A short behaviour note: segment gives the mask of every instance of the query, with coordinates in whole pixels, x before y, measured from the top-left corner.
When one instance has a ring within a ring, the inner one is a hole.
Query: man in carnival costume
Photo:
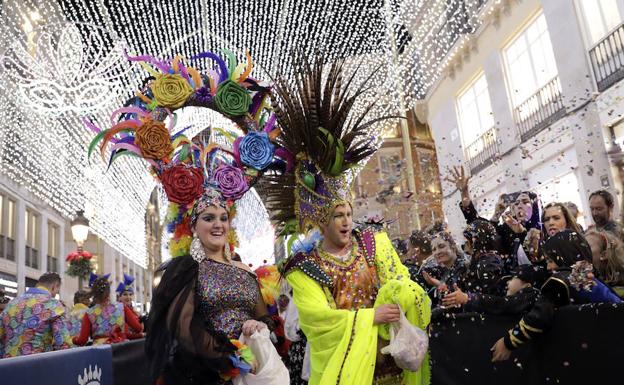
[[[256,275],[235,255],[236,235],[231,223],[236,212],[235,204],[267,170],[278,171],[284,169],[288,160],[274,141],[280,132],[266,104],[269,88],[250,76],[253,65],[250,55],[246,54],[247,62],[236,65],[236,55],[224,50],[227,61],[210,52],[201,53],[190,60],[210,59],[214,66],[203,75],[179,56],[166,62],[149,56],[128,58],[142,64],[155,79],[139,92],[132,106],[122,108],[113,115],[123,118],[112,128],[102,131],[89,122],[91,128],[98,133],[90,149],[100,140],[102,155],[108,142],[113,143],[110,161],[123,154],[139,156],[149,162],[153,173],[162,185],[170,203],[166,219],[168,229],[173,235],[169,245],[170,254],[174,257],[166,266],[160,282],[154,293],[148,321],[146,352],[151,378],[159,384],[230,384],[233,377],[253,372],[257,364],[250,350],[237,340],[241,334],[248,336],[254,332],[273,325],[260,291]],[[204,142],[201,135],[191,141],[175,126],[174,111],[187,106],[203,107],[222,114],[236,124],[242,134],[220,131],[232,146],[223,146]],[[169,116],[169,128],[163,121]],[[124,136],[114,136],[124,131]]]
[[[289,257],[282,272],[293,289],[293,298],[299,313],[300,326],[307,338],[311,351],[310,385],[428,384],[429,380],[428,357],[417,372],[403,371],[396,366],[392,357],[379,354],[379,349],[389,341],[389,323],[399,321],[399,304],[411,323],[425,330],[430,320],[430,302],[424,290],[411,280],[407,268],[402,264],[386,233],[370,228],[355,230],[353,226],[350,185],[346,172],[375,152],[370,128],[377,120],[363,123],[366,113],[355,117],[352,108],[366,90],[361,88],[352,93],[349,89],[353,79],[343,79],[343,62],[339,61],[327,66],[318,58],[313,64],[303,63],[296,77],[296,84],[292,85],[283,80],[276,83],[274,108],[282,133],[278,140],[296,159],[296,166],[280,176],[269,176],[262,181],[261,193],[274,220],[284,227],[297,227],[300,233],[317,226],[323,235],[322,240],[310,252],[300,252]]]
[[[66,310],[62,303],[54,297],[59,293],[61,285],[61,277],[55,273],[45,273],[39,278],[36,287],[28,288],[26,292],[11,301],[0,315],[0,358],[7,358],[64,349],[71,347],[71,339],[66,322]]]

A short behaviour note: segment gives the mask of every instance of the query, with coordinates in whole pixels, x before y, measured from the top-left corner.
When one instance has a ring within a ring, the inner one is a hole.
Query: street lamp
[[[70,223],[72,236],[77,245],[77,251],[69,254],[66,260],[70,262],[70,266],[67,273],[69,275],[78,277],[79,290],[83,288],[83,279],[89,274],[93,267],[90,260],[92,256],[89,252],[83,251],[83,246],[88,237],[89,231],[89,221],[84,215],[83,209],[76,212],[76,216]]]
[[[88,219],[84,215],[84,210],[78,210],[75,218],[70,222],[71,228],[72,236],[77,245],[79,250],[81,250],[83,245],[86,240],[88,236],[89,230],[89,223]]]

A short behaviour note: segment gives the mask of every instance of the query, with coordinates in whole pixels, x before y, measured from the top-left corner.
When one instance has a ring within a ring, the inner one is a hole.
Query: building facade
[[[428,126],[420,122],[413,111],[408,111],[407,116],[408,147],[411,151],[411,156],[415,191],[411,190],[408,178],[409,159],[405,154],[405,144],[399,126],[387,133],[381,148],[372,156],[356,178],[354,185],[355,201],[354,218],[359,221],[370,219],[388,222],[388,232],[391,238],[407,239],[413,230],[426,228],[435,222],[443,220],[441,192],[435,146]]]
[[[69,306],[73,305],[73,295],[79,288],[78,279],[64,274],[67,269],[66,255],[77,248],[72,236],[69,219],[61,216],[43,201],[5,176],[0,174],[0,287],[10,298],[24,292],[26,288],[35,286],[38,279],[44,272],[56,272],[61,275],[62,281],[60,299]],[[111,273],[112,291],[123,278],[123,272],[135,277],[135,300],[137,309],[145,310],[151,298],[152,276],[148,269],[137,264],[106,243],[94,234],[90,233],[82,248],[93,254],[92,263],[97,274]]]
[[[469,175],[471,196],[481,215],[489,218],[499,195],[527,189],[536,192],[544,204],[554,201],[573,202],[581,209],[580,223],[587,225],[592,222],[587,198],[594,190],[605,189],[617,195],[619,186],[611,154],[619,151],[616,145],[624,140],[622,79],[624,75],[624,18],[624,2],[620,0],[583,0],[565,1],[533,0],[503,1],[481,1],[470,16],[478,26],[470,33],[459,36],[443,62],[443,74],[429,91],[419,111],[433,131],[442,177],[448,176],[448,167],[463,165]],[[464,223],[458,205],[461,196],[452,183],[444,182],[442,186],[444,211],[452,231],[459,236]]]

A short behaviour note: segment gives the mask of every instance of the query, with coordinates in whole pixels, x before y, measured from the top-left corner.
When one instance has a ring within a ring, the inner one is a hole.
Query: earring
[[[228,243],[227,242],[224,248],[224,256],[227,261],[230,262],[232,258],[231,247],[232,246]]]
[[[206,258],[205,251],[202,244],[200,239],[199,239],[195,233],[193,233],[193,239],[190,246],[190,253],[193,259],[198,263],[200,263]]]

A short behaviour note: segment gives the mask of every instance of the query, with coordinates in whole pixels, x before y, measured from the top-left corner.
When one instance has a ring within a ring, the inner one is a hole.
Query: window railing
[[[565,108],[561,96],[562,92],[559,78],[557,76],[550,81],[517,107],[514,110],[514,118],[523,142],[530,138],[555,122],[565,115]]]
[[[472,174],[475,174],[482,170],[494,162],[495,159],[499,152],[498,144],[495,127],[492,127],[485,132],[475,141],[466,147],[465,154]]]
[[[589,55],[597,85],[598,91],[602,92],[624,77],[624,23],[618,26],[609,34],[601,40],[589,50]]]

